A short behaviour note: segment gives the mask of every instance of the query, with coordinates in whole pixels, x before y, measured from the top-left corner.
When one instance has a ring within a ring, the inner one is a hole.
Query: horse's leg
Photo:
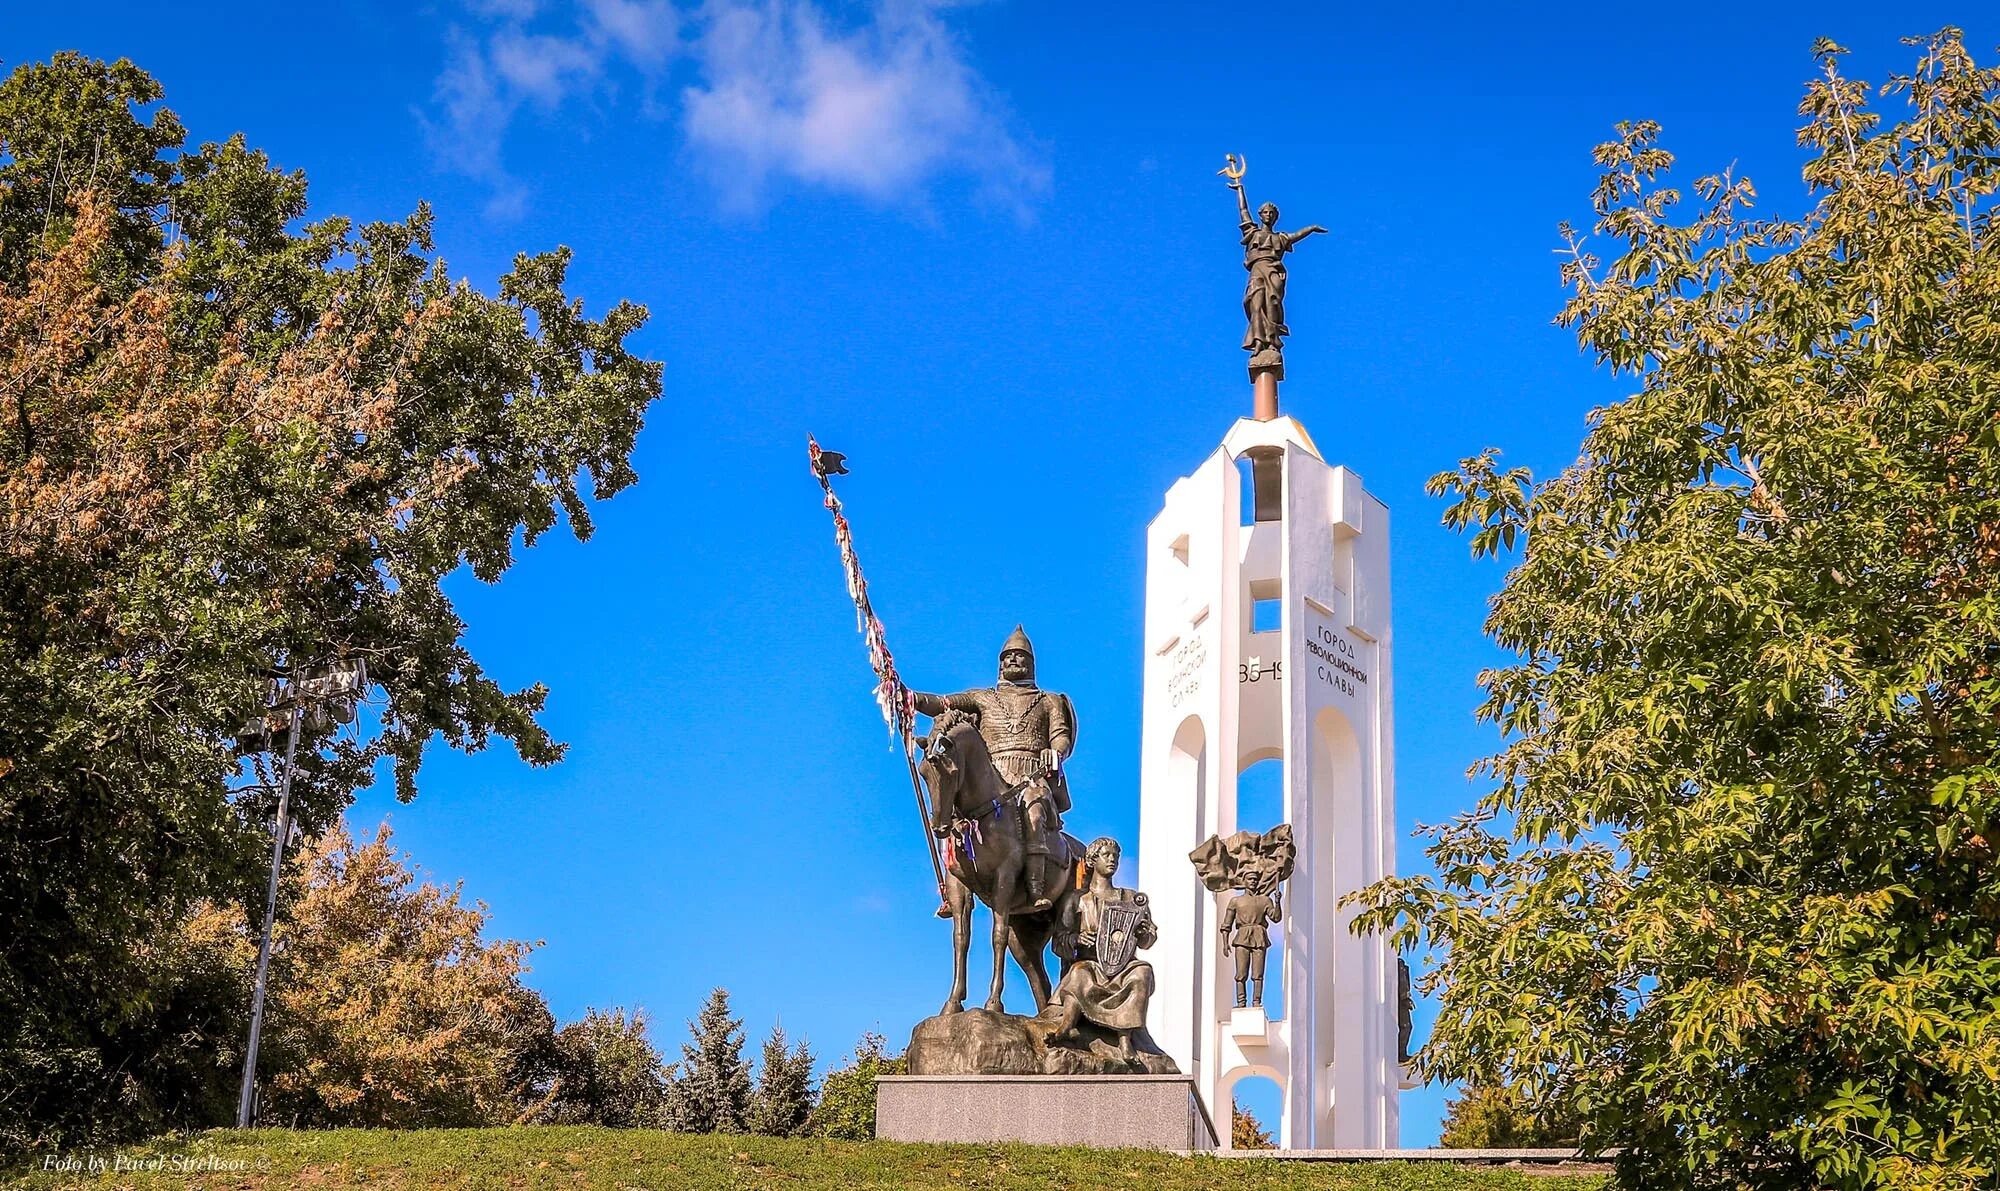
[[[991,986],[985,1009],[997,1013],[1004,1013],[1003,995],[1006,961],[1011,933],[1008,913],[1002,908],[1012,906],[1019,865],[1004,862],[994,885],[992,897],[989,903],[993,924],[992,948],[993,962]]]
[[[1047,1007],[1052,992],[1044,957],[1049,931],[1049,922],[1046,917],[1021,915],[1013,919],[1010,934],[1010,952],[1028,978],[1038,1014]]]
[[[1009,916],[994,909],[992,913],[993,923],[993,973],[990,991],[985,1008],[992,1012],[1004,1013],[1003,993],[1005,974],[1005,965],[1012,931],[1008,924]]]
[[[947,900],[952,913],[954,960],[954,978],[951,993],[942,1011],[943,1015],[961,1012],[967,992],[967,966],[974,898],[971,890],[955,871],[949,871],[946,877]]]

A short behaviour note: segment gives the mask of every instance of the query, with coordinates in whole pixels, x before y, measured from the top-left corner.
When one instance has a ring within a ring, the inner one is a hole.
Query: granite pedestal
[[[1184,1075],[923,1075],[877,1077],[877,1138],[896,1141],[981,1143],[1000,1142],[1184,1151],[1213,1150],[1217,1137],[1191,1077]]]

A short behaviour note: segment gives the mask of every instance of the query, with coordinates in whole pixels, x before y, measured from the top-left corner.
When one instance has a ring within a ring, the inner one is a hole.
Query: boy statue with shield
[[[1089,883],[1081,896],[1070,901],[1063,926],[1076,940],[1076,960],[1065,973],[1046,1011],[1056,1019],[1051,1041],[1069,1038],[1085,1019],[1117,1035],[1120,1054],[1130,1058],[1135,1052],[1133,1035],[1144,1028],[1148,1001],[1155,986],[1152,966],[1136,957],[1139,949],[1152,947],[1158,937],[1145,894],[1111,884],[1120,860],[1120,847],[1114,839],[1100,836],[1087,847],[1084,857]]]

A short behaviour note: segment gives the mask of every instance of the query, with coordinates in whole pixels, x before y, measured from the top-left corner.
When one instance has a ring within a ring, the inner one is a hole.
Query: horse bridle
[[[936,766],[940,774],[950,773],[961,783],[964,779],[964,772],[955,759],[950,739],[952,733],[961,725],[976,725],[975,717],[954,708],[935,718],[925,754],[926,759]],[[997,798],[990,800],[970,816],[961,815],[954,796],[949,825],[950,834],[964,847],[969,847],[966,837],[968,826],[977,832],[977,824],[997,818],[1009,807],[1018,811],[1023,807],[1021,794],[1034,779],[1030,778],[1011,785]]]

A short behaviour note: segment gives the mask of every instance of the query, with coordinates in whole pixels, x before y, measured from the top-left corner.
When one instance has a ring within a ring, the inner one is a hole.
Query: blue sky
[[[68,48],[135,60],[158,76],[196,140],[237,132],[311,178],[314,211],[386,219],[430,199],[443,257],[485,287],[519,250],[574,247],[573,287],[594,314],[627,297],[653,311],[635,345],[666,364],[666,392],[638,443],[639,485],[599,509],[591,543],[546,538],[496,586],[453,582],[474,651],[501,682],[552,686],[546,723],[573,747],[561,766],[531,771],[503,747],[469,758],[434,748],[413,805],[369,791],[351,813],[360,831],[387,817],[420,865],[490,903],[496,933],[545,941],[531,978],[565,1020],[591,1005],[646,1006],[669,1049],[710,986],[729,987],[755,1041],[777,1020],[830,1057],[873,1028],[897,1041],[946,994],[949,963],[901,765],[888,746],[802,442],[808,430],[852,458],[841,490],[891,643],[912,683],[937,690],[990,681],[997,646],[1017,620],[1034,636],[1044,682],[1072,694],[1081,718],[1072,831],[1136,840],[1142,535],[1162,496],[1247,409],[1233,200],[1214,173],[1226,150],[1248,155],[1250,197],[1332,230],[1293,257],[1286,408],[1394,509],[1398,811],[1404,826],[1444,819],[1476,796],[1463,771],[1496,742],[1472,717],[1477,670],[1498,660],[1479,627],[1500,569],[1471,562],[1421,489],[1426,476],[1491,443],[1541,474],[1573,458],[1588,410],[1623,394],[1557,327],[1556,222],[1587,223],[1591,149],[1622,118],[1656,118],[1690,176],[1736,163],[1773,211],[1800,205],[1795,109],[1818,34],[1853,47],[1852,73],[1875,80],[1911,61],[1896,39],[1960,22],[1982,60],[2000,36],[1982,5],[1591,6],[984,4],[587,0],[211,5],[174,21],[141,4],[15,6],[0,24],[0,58],[10,65]],[[1405,1095],[1404,1144],[1434,1141],[1444,1092]]]

